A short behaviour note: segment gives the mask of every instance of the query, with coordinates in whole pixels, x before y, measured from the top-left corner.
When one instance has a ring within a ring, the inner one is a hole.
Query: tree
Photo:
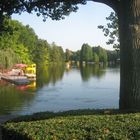
[[[97,47],[93,47],[94,52],[98,55],[99,59],[99,63],[100,62],[106,63],[108,60],[107,54],[106,50],[102,48],[99,46]]]
[[[80,50],[76,51],[76,60],[74,61],[80,61]]]
[[[37,41],[36,48],[36,50],[35,48],[33,52],[34,56],[34,61],[36,64],[40,64],[40,63],[45,65],[49,63],[49,50],[48,52],[49,48],[49,45],[47,41],[45,40],[38,39]]]
[[[73,50],[72,54],[71,59],[73,61],[80,61],[80,51],[79,50],[75,52]]]
[[[26,64],[32,63],[33,57],[32,51],[35,49],[35,45],[37,40],[37,37],[34,32],[33,29],[23,25],[19,22],[15,20],[12,20],[8,18],[7,17],[4,21],[3,27],[7,28],[8,27],[12,30],[12,34],[11,32],[2,32],[4,33],[0,35],[0,49],[3,53],[5,50],[5,55],[7,58],[8,56],[8,60],[6,59],[5,63],[10,62],[11,62],[10,65],[6,65],[9,66],[4,68],[8,68],[12,66],[13,65],[18,62],[23,63],[28,63]],[[7,53],[9,52],[9,55],[12,49],[12,53],[10,54],[14,53],[13,58],[7,55],[6,54]],[[17,59],[12,59],[15,58]]]
[[[111,62],[115,64],[117,63],[118,55],[118,53],[114,50],[115,51],[107,50],[108,62]]]
[[[50,62],[55,64],[58,63],[63,63],[64,61],[64,53],[62,47],[58,46],[53,42],[50,46],[49,49],[49,57],[50,61],[49,59]]]
[[[140,94],[140,61],[139,62],[140,54],[140,4],[139,0],[93,0],[91,1],[103,3],[113,8],[116,13],[118,17],[119,32],[120,40],[120,61],[121,59],[120,66],[120,97],[122,101],[123,99],[124,104],[123,104],[127,109],[127,99],[125,99],[126,96],[130,96],[130,98],[138,97]],[[69,15],[70,12],[76,12],[78,8],[77,4],[86,4],[86,0],[46,0],[10,0],[12,1],[6,0],[1,0],[0,3],[0,25],[1,27],[2,26],[4,15],[10,16],[14,13],[21,13],[25,11],[29,13],[34,12],[38,15],[42,15],[44,19],[44,21],[47,17],[51,17],[52,19],[56,19],[56,20],[64,18],[65,15]],[[122,109],[122,104],[120,101],[120,106]],[[4,30],[0,27],[1,31]]]
[[[65,55],[65,61],[67,62],[72,60],[72,58],[73,52],[71,50],[67,49],[66,48]]]
[[[11,67],[16,63],[20,63],[21,62],[19,58],[14,51],[10,48],[5,48],[7,49],[0,49],[0,68],[5,69],[13,68]]]
[[[86,63],[92,61],[93,57],[92,49],[91,46],[87,45],[89,44],[84,43],[81,48],[80,61],[85,61]]]
[[[97,54],[97,53],[94,52],[93,55],[93,62],[98,63],[99,63],[99,58]]]
[[[32,58],[33,55],[33,52],[35,48],[35,46],[37,42],[38,37],[37,36],[32,28],[28,25],[24,26],[22,24],[22,26],[19,30],[18,28],[19,36],[18,41],[19,43],[24,45],[28,50],[29,54],[31,60],[33,60],[33,56]]]

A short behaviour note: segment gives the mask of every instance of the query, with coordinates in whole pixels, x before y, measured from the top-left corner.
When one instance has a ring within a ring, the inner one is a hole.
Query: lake
[[[74,66],[70,69],[66,69],[62,66],[55,65],[57,66],[45,67],[41,65],[37,71],[37,80],[33,82],[29,85],[16,86],[0,80],[0,115],[13,114],[29,114],[37,112],[47,111],[51,111],[55,112],[62,111],[78,109],[103,109],[112,108],[119,109],[119,89],[120,75],[120,71],[119,67],[107,67],[91,65],[81,67]]]

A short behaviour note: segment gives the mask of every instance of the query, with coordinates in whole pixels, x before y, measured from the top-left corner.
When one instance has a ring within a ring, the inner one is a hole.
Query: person
[[[21,76],[25,75],[24,74],[23,70],[21,68],[18,75]]]

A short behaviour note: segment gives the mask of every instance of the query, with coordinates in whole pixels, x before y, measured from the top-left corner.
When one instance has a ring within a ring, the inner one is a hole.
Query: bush
[[[139,140],[140,138],[140,113],[135,113],[133,114],[127,114],[121,115],[123,114],[113,115],[86,115],[76,116],[56,117],[44,120],[33,121],[27,122],[9,122],[3,125],[2,128],[3,136],[3,140]]]

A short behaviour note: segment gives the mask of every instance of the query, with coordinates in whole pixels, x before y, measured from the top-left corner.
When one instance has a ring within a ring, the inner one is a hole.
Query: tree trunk
[[[119,24],[120,36],[120,47],[121,45],[120,52],[120,57],[121,61],[120,66],[120,109],[140,109],[140,0],[121,0],[120,3],[118,11]]]

